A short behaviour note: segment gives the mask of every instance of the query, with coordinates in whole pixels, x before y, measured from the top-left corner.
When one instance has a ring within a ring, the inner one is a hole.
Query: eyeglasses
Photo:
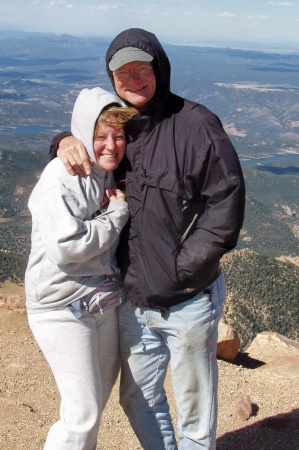
[[[121,70],[113,71],[114,76],[120,81],[123,81],[129,79],[133,72],[135,76],[139,77],[143,77],[149,75],[152,70],[152,66],[149,64],[142,64],[138,66],[131,70]]]

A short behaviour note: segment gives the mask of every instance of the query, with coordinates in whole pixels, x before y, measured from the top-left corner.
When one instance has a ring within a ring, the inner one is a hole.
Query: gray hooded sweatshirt
[[[119,274],[115,256],[119,235],[129,216],[127,203],[121,200],[110,201],[106,211],[100,211],[100,205],[106,188],[112,187],[114,183],[113,174],[104,172],[95,164],[92,169],[92,173],[89,177],[70,176],[59,158],[55,158],[45,168],[29,199],[28,206],[32,215],[32,236],[31,251],[25,276],[26,304],[28,313],[49,311],[69,304],[92,291],[104,282],[107,276]],[[75,103],[72,117],[71,130],[74,136],[83,142],[91,158],[96,162],[93,146],[93,138],[95,123],[103,108],[112,103],[121,105],[120,101],[115,95],[98,88],[82,90]]]

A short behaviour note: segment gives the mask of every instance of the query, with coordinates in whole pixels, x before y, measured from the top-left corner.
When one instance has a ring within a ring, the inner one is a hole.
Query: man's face
[[[117,93],[122,99],[138,109],[146,105],[154,96],[156,89],[156,79],[152,68],[149,70],[142,70],[143,67],[151,67],[149,63],[145,63],[140,61],[134,61],[121,66],[120,68],[113,72],[115,87]],[[122,74],[128,71],[129,75],[127,78],[123,79]],[[120,75],[118,79],[118,74]]]

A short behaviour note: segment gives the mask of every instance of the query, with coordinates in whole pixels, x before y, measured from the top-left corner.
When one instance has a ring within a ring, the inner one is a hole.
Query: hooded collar
[[[109,77],[115,90],[115,86],[112,72],[109,68],[109,63],[115,53],[121,49],[128,47],[135,47],[144,51],[152,56],[153,56],[153,68],[156,79],[156,91],[153,99],[142,108],[142,112],[145,112],[162,105],[166,100],[170,92],[170,74],[171,70],[168,58],[163,48],[155,35],[145,30],[137,28],[133,28],[124,31],[115,37],[108,48],[106,55],[106,69]]]
[[[74,105],[71,122],[71,131],[74,137],[82,141],[83,142],[88,154],[93,161],[97,164],[97,160],[94,151],[94,130],[98,117],[106,106],[113,104],[116,104],[120,106],[124,106],[124,103],[114,94],[108,92],[98,87],[91,89],[83,89],[79,94]]]

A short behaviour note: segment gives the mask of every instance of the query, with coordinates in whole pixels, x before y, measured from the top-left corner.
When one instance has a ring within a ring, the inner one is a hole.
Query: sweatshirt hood
[[[170,91],[170,81],[171,67],[167,56],[157,37],[154,34],[142,29],[136,28],[131,28],[122,32],[115,37],[108,48],[106,55],[106,70],[113,86],[115,88],[113,76],[112,72],[109,68],[109,63],[116,52],[126,47],[134,47],[143,51],[149,54],[153,57],[153,68],[156,79],[156,91],[153,99],[142,109],[147,109],[166,99]]]
[[[75,102],[72,114],[71,125],[71,131],[74,137],[82,141],[91,159],[97,164],[96,156],[95,155],[93,145],[94,130],[96,122],[103,109],[112,104],[121,106],[125,106],[116,95],[97,87],[92,89],[83,89],[79,94]]]

